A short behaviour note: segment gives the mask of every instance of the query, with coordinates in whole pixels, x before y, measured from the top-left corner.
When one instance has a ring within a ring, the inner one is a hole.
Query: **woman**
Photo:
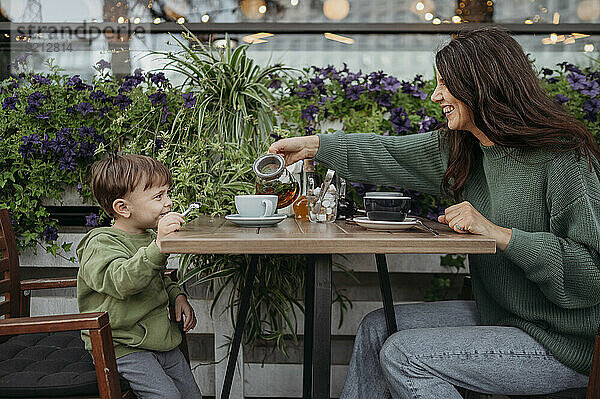
[[[461,398],[454,385],[485,393],[524,395],[543,394],[586,385],[591,364],[594,334],[600,323],[600,150],[585,127],[552,101],[541,88],[529,60],[517,42],[507,33],[494,27],[461,32],[436,54],[437,86],[431,99],[442,107],[448,123],[441,131],[398,137],[339,133],[279,140],[268,151],[283,154],[289,163],[312,156],[350,180],[400,186],[434,194],[449,194],[456,202],[438,219],[460,233],[478,234],[496,239],[498,252],[493,255],[469,255],[475,301],[453,301],[395,306],[399,331],[388,339],[382,310],[365,316],[357,332],[353,354],[341,398],[444,398]]]

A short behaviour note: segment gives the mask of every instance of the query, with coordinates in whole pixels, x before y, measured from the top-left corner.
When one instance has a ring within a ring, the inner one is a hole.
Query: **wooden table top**
[[[181,230],[171,235],[163,241],[163,248],[170,253],[223,254],[331,254],[364,253],[381,254],[404,253],[466,254],[470,253],[487,254],[496,252],[495,240],[477,235],[456,233],[447,226],[434,222],[424,222],[439,232],[440,236],[435,236],[429,232],[416,228],[396,232],[374,231],[340,220],[330,224],[314,223],[288,218],[275,226],[258,228],[240,227],[221,217],[212,218],[202,215],[183,226]]]

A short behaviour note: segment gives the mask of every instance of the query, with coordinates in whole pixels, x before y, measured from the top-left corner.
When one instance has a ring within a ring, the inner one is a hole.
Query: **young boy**
[[[92,167],[92,192],[99,204],[114,221],[112,226],[93,229],[82,239],[76,251],[80,263],[77,286],[78,305],[81,312],[105,311],[109,313],[118,371],[129,383],[137,397],[163,399],[167,398],[188,399],[202,398],[187,362],[178,347],[182,338],[176,323],[168,319],[168,304],[175,304],[177,322],[184,316],[184,332],[196,325],[194,311],[176,283],[163,275],[168,256],[162,253],[161,242],[169,234],[179,229],[184,221],[181,215],[171,211],[172,203],[167,193],[172,183],[172,176],[164,165],[150,157],[130,154],[113,156],[95,163]],[[85,332],[81,334],[87,350],[91,350],[89,334]]]

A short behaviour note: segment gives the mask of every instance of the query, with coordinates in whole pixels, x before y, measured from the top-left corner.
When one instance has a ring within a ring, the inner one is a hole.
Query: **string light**
[[[352,44],[354,43],[354,39],[347,37],[327,32],[325,33],[324,34],[325,38],[335,41],[347,44]]]
[[[431,13],[426,13],[424,17],[425,19],[425,20],[429,21],[433,19],[433,14]]]
[[[461,18],[458,16],[456,15],[452,17],[452,22],[456,23],[460,23],[461,22]]]
[[[208,22],[210,18],[211,17],[207,14],[205,14],[201,17],[201,21],[204,23]]]
[[[594,51],[594,45],[592,44],[585,44],[584,49],[585,52],[590,52]]]
[[[438,18],[434,18],[436,19],[433,19],[432,23],[438,25],[436,24],[441,24],[441,20]]]
[[[258,12],[261,14],[265,14],[267,9],[266,5],[262,5],[258,8]]]
[[[418,2],[417,2],[415,6],[416,10],[421,11],[423,11],[425,7],[425,5],[420,1]]]
[[[559,24],[560,18],[560,14],[557,12],[556,11],[553,15],[553,24]]]
[[[118,23],[124,23],[124,17],[119,17],[118,19]]]
[[[133,20],[134,24],[139,24],[141,20],[139,17],[137,17]]]
[[[180,24],[184,24],[185,22],[185,18],[183,17],[181,17],[177,19],[177,23]]]
[[[154,24],[158,24],[161,23],[161,18],[158,18],[158,17],[154,19],[153,22]]]
[[[297,0],[290,0],[291,5],[295,7],[296,6],[298,5],[299,1]]]
[[[323,12],[326,17],[331,20],[341,20],[345,18],[348,14],[350,9],[350,5],[348,0],[326,0],[323,4]]]

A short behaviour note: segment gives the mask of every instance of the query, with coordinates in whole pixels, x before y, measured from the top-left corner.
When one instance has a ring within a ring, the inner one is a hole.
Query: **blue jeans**
[[[446,301],[437,302],[397,305],[395,311],[399,331],[388,338],[383,309],[369,313],[362,321],[357,332],[351,362],[340,399],[361,398],[462,399],[455,386],[460,386],[480,393],[514,395],[546,394],[570,388],[585,387],[589,377],[579,373],[560,363],[540,344],[520,329],[511,327],[482,326],[473,301]]]

